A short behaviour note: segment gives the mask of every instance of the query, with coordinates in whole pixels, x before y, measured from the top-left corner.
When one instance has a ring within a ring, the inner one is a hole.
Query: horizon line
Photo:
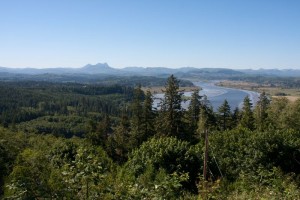
[[[242,67],[238,68],[224,67],[215,67],[217,66],[209,67],[205,67],[185,66],[180,67],[160,66],[130,66],[120,67],[116,67],[110,66],[107,62],[99,63],[101,62],[94,64],[87,63],[89,64],[77,67],[36,67],[26,66],[22,67],[18,66],[19,67],[9,66],[1,66],[0,64],[0,68],[15,69],[36,69],[40,70],[47,69],[78,69],[83,68],[89,65],[94,66],[101,64],[102,65],[106,65],[111,68],[116,69],[136,68],[141,68],[145,69],[150,68],[158,68],[177,69],[187,68],[204,69],[222,69],[241,70],[300,70],[298,67],[284,68],[286,67],[248,67],[246,68]]]

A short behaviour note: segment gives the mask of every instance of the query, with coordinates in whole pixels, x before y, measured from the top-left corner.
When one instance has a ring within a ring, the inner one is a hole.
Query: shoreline
[[[200,90],[200,95],[206,95],[208,99],[212,105],[214,109],[214,111],[217,111],[217,108],[222,104],[225,99],[227,99],[229,103],[232,108],[238,107],[240,109],[242,108],[243,104],[244,97],[248,95],[254,107],[256,104],[260,94],[254,91],[245,90],[226,87],[221,87],[216,84],[220,81],[204,82],[198,81],[192,83],[196,86],[199,86],[195,88],[202,88],[201,92]],[[154,98],[154,108],[155,106],[156,108],[160,101],[164,96],[163,92],[159,91],[159,93],[155,93],[153,94]],[[182,105],[184,109],[186,109],[188,105],[191,94],[190,90],[184,92],[184,101]],[[191,89],[196,87],[191,87],[193,88],[188,88]]]
[[[254,107],[259,99],[260,93],[261,92],[246,89],[240,88],[229,87],[227,86],[220,85],[218,84],[223,82],[221,81],[213,81],[209,83],[215,86],[223,88],[229,90],[238,90],[243,92],[246,93],[249,97],[253,105],[252,106]],[[237,106],[240,108],[242,108],[243,104],[243,102],[242,102]]]
[[[243,81],[235,81],[223,80],[216,84],[217,86],[221,87],[239,89],[245,91],[257,92],[258,93],[266,92],[267,95],[272,98],[286,98],[290,101],[293,102],[299,99],[300,99],[300,92],[295,89],[287,89],[276,87],[272,87],[265,85],[260,85],[256,83],[254,83]],[[283,95],[276,95],[278,94],[285,94]]]

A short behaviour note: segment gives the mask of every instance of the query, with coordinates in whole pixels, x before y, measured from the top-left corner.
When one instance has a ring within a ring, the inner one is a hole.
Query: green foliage
[[[119,163],[124,163],[127,159],[128,152],[134,147],[131,146],[130,139],[130,123],[128,118],[124,113],[121,120],[121,121],[117,127],[116,128],[113,135],[111,135],[108,139],[106,147],[108,153],[113,159],[115,161]]]
[[[233,112],[232,115],[232,128],[234,128],[238,126],[241,116],[241,115],[240,111],[238,107],[236,107]]]
[[[130,135],[130,142],[132,147],[137,147],[154,135],[154,120],[155,114],[152,107],[153,102],[152,97],[151,91],[147,91],[146,95],[142,92],[141,88],[137,88],[136,87],[135,92],[136,90],[134,100],[132,106],[131,128]]]
[[[61,176],[62,176],[60,181],[64,184],[63,188],[59,189],[63,191],[58,192],[64,195],[60,197],[66,197],[66,196],[77,199],[93,199],[101,197],[101,195],[103,188],[106,189],[106,185],[102,185],[103,181],[109,172],[111,171],[112,163],[105,155],[102,149],[94,148],[78,147],[75,157],[73,161],[62,166],[61,171]]]
[[[270,105],[268,110],[267,110],[269,126],[270,129],[282,129],[286,128],[285,123],[286,125],[285,121],[287,108],[289,104],[289,103],[288,99],[283,97],[284,98],[273,99]]]
[[[229,104],[227,100],[224,100],[224,103],[218,108],[218,112],[220,117],[220,120],[221,130],[226,130],[230,127],[231,119],[231,109]]]
[[[165,137],[161,138],[154,138],[142,144],[140,148],[133,151],[130,155],[128,161],[125,165],[125,169],[126,169],[136,177],[138,177],[145,173],[145,171],[149,166],[153,167],[154,171],[161,169],[165,169],[166,173],[171,174],[175,172],[180,174],[187,173],[190,177],[188,181],[185,185],[187,187],[191,190],[195,189],[195,182],[201,169],[202,159],[202,149],[197,146],[196,147],[190,146],[188,142],[185,142],[172,137]]]
[[[244,99],[244,107],[241,112],[237,109],[231,114],[229,104],[226,100],[216,114],[206,97],[200,98],[198,92],[194,92],[191,104],[186,111],[181,108],[181,93],[178,80],[172,75],[166,84],[166,95],[160,111],[152,108],[153,100],[150,91],[144,95],[140,87],[133,88],[122,86],[105,86],[97,84],[54,83],[40,82],[14,82],[0,83],[0,91],[4,92],[0,99],[0,122],[9,129],[0,128],[0,198],[9,199],[261,199],[299,199],[300,153],[300,101],[290,102],[286,98],[269,100],[265,94],[261,94],[260,99],[253,112],[249,97]],[[208,177],[206,182],[202,178],[204,149],[202,133],[209,133],[208,164]]]
[[[273,166],[278,167],[284,172],[289,173],[291,172],[299,174],[300,172],[300,167],[299,169],[300,163],[299,161],[300,157],[300,133],[292,130],[280,131],[279,130],[274,132],[273,131],[269,131],[263,134],[258,132],[252,142],[255,146],[255,150],[259,153],[256,153],[261,156],[257,158],[257,163],[264,166],[269,169],[273,167]]]
[[[14,165],[15,160],[19,153],[25,148],[26,144],[26,140],[25,136],[19,133],[14,133],[8,130],[1,127],[0,128],[0,198],[3,193],[4,188],[3,187],[4,180],[6,176],[8,176],[10,172],[11,172]]]
[[[131,119],[131,133],[132,137],[130,142],[131,142],[133,146],[137,146],[141,144],[143,141],[145,133],[143,129],[144,124],[145,120],[143,118],[143,107],[142,102],[143,104],[144,93],[141,89],[141,86],[139,86],[135,88],[134,92],[134,96],[133,101],[131,105],[132,116]]]
[[[266,169],[272,169],[273,166],[278,167],[285,172],[288,173],[292,172],[298,174],[299,172],[300,147],[299,132],[289,131],[280,131],[272,132],[274,131],[262,132],[252,132],[248,130],[241,129],[212,134],[210,138],[210,142],[213,153],[217,156],[217,160],[219,164],[220,169],[223,174],[226,174],[226,178],[230,180],[235,180],[243,172],[256,172],[260,166]]]
[[[87,134],[88,130],[88,126],[87,126],[89,119],[85,117],[75,116],[44,116],[46,117],[42,117],[26,122],[20,123],[17,127],[18,129],[28,133],[50,134],[52,134],[56,136],[60,136],[68,138],[73,137],[71,136],[83,137],[83,135]]]
[[[255,123],[258,130],[262,131],[267,129],[267,116],[268,118],[267,110],[269,106],[270,102],[270,101],[266,95],[264,91],[263,93],[260,94],[259,100],[255,108],[255,117],[256,123]]]
[[[46,158],[43,152],[35,150],[29,149],[25,149],[18,157],[16,164],[13,169],[12,173],[9,176],[9,183],[7,186],[8,190],[6,194],[8,196],[15,199],[20,198],[24,199],[36,198],[41,196],[48,195],[45,197],[50,197],[50,191],[47,185],[48,177],[48,173],[50,165],[46,162]]]
[[[300,126],[300,101],[298,100],[294,102],[289,102],[287,98],[281,97],[283,98],[273,99],[269,106],[266,112],[268,117],[267,118],[268,125],[269,129],[277,130],[281,130],[292,129],[296,131],[298,131]]]
[[[189,177],[187,173],[179,174],[175,172],[171,174],[166,173],[165,169],[154,170],[152,166],[148,166],[144,173],[137,178],[123,171],[117,176],[117,180],[113,185],[113,190],[117,192],[110,196],[110,199],[179,199],[184,193],[183,187],[182,183],[188,180]]]
[[[174,136],[183,138],[182,132],[181,131],[183,130],[182,126],[183,120],[182,122],[183,112],[181,107],[182,97],[183,93],[179,90],[179,80],[173,75],[171,75],[168,79],[167,83],[165,87],[164,96],[164,98],[161,103],[159,115],[157,122],[157,132],[162,135],[169,136]]]
[[[86,135],[86,138],[88,138],[92,144],[97,145],[99,145],[106,148],[108,137],[113,133],[111,120],[109,116],[110,115],[105,115],[101,122],[98,123],[98,125],[94,125],[94,124],[91,125],[92,127],[91,131]],[[93,121],[90,121],[90,123],[93,123]]]
[[[102,185],[106,180],[106,177],[113,171],[114,165],[101,148],[94,147],[87,144],[80,140],[71,141],[42,136],[30,138],[31,147],[25,149],[19,154],[16,162],[7,180],[5,196],[9,199],[22,199],[45,198],[56,198],[87,199],[94,199],[98,197],[107,190],[106,184]]]
[[[285,111],[285,121],[284,119],[285,128],[293,129],[295,130],[299,130],[300,124],[300,100],[295,101],[295,102],[288,105],[286,110]]]
[[[200,89],[197,89],[193,91],[190,103],[188,109],[187,113],[190,123],[194,125],[194,127],[197,123],[199,119],[200,110],[201,104],[201,100],[202,96],[199,95]]]
[[[200,114],[198,123],[197,134],[198,138],[203,138],[205,132],[208,131],[214,130],[216,125],[216,119],[214,114],[213,111],[212,107],[210,107],[206,104],[203,104],[200,109]]]
[[[281,171],[277,167],[270,170],[266,170],[260,169],[257,174],[248,174],[242,173],[237,181],[229,186],[231,189],[226,193],[220,194],[220,197],[231,199],[300,199],[299,185],[294,181],[294,175],[290,174],[291,175],[283,175]]]
[[[133,89],[127,86],[113,85],[86,84],[64,83],[34,82],[32,81],[27,81],[23,82],[0,82],[0,93],[2,94],[0,97],[0,123],[5,124],[18,123],[32,120],[42,116],[65,115],[73,114],[83,116],[90,112],[101,112],[109,114],[118,115],[119,113],[119,106],[129,101],[133,95]]]
[[[244,130],[236,130],[234,131],[227,131],[219,133],[217,132],[210,135],[210,148],[211,148],[209,157],[211,158],[213,157],[212,153],[213,153],[222,173],[225,174],[227,179],[232,180],[236,179],[240,175],[241,171],[253,167],[253,164],[251,164],[253,157],[252,153],[248,149],[248,145],[251,145],[247,139],[251,137],[251,132]],[[221,176],[220,171],[215,171],[214,174]],[[216,163],[213,164],[216,165]],[[255,159],[255,154],[254,157]]]
[[[242,117],[241,116],[240,125],[244,128],[248,128],[246,129],[253,130],[254,128],[254,118],[252,108],[252,104],[250,99],[249,96],[246,96],[243,102]]]
[[[202,96],[199,95],[200,90],[199,89],[195,89],[197,90],[193,91],[190,103],[188,107],[188,109],[186,113],[185,119],[187,126],[186,131],[188,134],[189,138],[187,138],[191,141],[193,139],[192,136],[196,133],[197,129],[197,125],[199,120],[200,114],[201,104],[202,106],[201,100]]]
[[[155,133],[154,121],[156,116],[155,117],[155,113],[153,110],[152,106],[153,102],[152,95],[150,91],[147,91],[143,105],[143,117],[142,115],[143,123],[143,136],[142,141],[146,141],[148,138],[152,137]]]

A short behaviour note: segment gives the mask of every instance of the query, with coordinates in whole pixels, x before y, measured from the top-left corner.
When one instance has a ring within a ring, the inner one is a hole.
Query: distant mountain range
[[[29,68],[12,68],[0,67],[0,73],[3,75],[8,74],[39,75],[44,74],[67,75],[102,75],[125,76],[149,76],[166,77],[172,74],[178,77],[183,78],[195,78],[200,77],[219,78],[224,78],[236,76],[244,76],[251,75],[249,76],[257,75],[270,76],[289,77],[287,76],[295,77],[300,76],[300,70],[291,69],[287,70],[269,69],[249,70],[237,70],[222,68],[202,68],[186,67],[174,69],[170,68],[160,67],[149,67],[145,68],[141,67],[128,67],[120,69],[110,67],[107,63],[100,63],[93,65],[89,64],[81,68],[47,68],[43,69]]]

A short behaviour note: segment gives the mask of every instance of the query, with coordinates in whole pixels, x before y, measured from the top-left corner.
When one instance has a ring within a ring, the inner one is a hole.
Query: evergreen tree
[[[215,127],[216,123],[216,119],[214,114],[213,109],[211,106],[206,106],[210,104],[208,100],[205,102],[208,104],[200,106],[200,113],[199,118],[197,131],[198,135],[202,135],[207,131],[213,130]]]
[[[268,98],[265,93],[266,92],[264,92],[260,94],[259,101],[257,103],[255,110],[255,116],[256,126],[258,130],[262,131],[266,129],[267,123],[266,121],[268,116],[267,114],[267,110],[270,103],[269,99]]]
[[[284,129],[289,128],[285,126],[286,124],[286,115],[290,112],[289,108],[289,104],[290,104],[289,100],[285,97],[280,97],[282,98],[276,98],[272,99],[272,102],[268,108],[267,112],[268,118],[268,128],[275,129]],[[288,110],[289,112],[287,112]]]
[[[133,102],[131,105],[131,110],[132,114],[131,121],[131,138],[130,142],[132,143],[132,146],[136,146],[140,144],[144,134],[143,127],[144,120],[143,119],[143,105],[144,93],[141,89],[141,87],[140,85],[134,89],[134,93]]]
[[[96,132],[100,135],[100,139],[101,138],[103,142],[106,142],[108,137],[112,134],[113,131],[111,125],[112,127],[111,122],[111,120],[108,114],[105,114],[105,116],[101,123],[98,125],[97,130]]]
[[[87,137],[91,142],[92,144],[96,145],[100,145],[104,147],[105,147],[108,138],[112,133],[113,131],[111,125],[111,121],[109,115],[105,114],[104,118],[102,120],[98,125],[94,125],[93,122],[90,122],[92,127],[91,126],[91,131],[87,136]],[[96,127],[93,127],[94,126]]]
[[[182,124],[182,117],[183,113],[181,105],[183,92],[179,90],[179,80],[173,75],[171,75],[168,79],[166,84],[165,89],[163,92],[165,93],[164,98],[162,101],[160,111],[160,115],[158,119],[158,123],[157,130],[159,134],[169,136],[180,136],[183,127]]]
[[[187,116],[187,120],[189,125],[189,129],[188,132],[193,133],[195,132],[197,128],[197,124],[199,120],[200,111],[201,103],[201,98],[202,98],[199,94],[200,89],[195,89],[192,94],[190,103],[188,107]]]
[[[205,95],[203,95],[203,99],[201,101],[202,106],[208,107],[212,107],[212,106],[209,100],[207,99],[209,98]]]
[[[242,116],[240,123],[241,126],[245,128],[249,128],[247,129],[252,130],[254,129],[254,120],[252,108],[252,104],[250,99],[249,96],[246,96],[244,99],[243,103]]]
[[[231,115],[231,109],[229,104],[227,100],[225,98],[224,102],[218,109],[219,114],[220,118],[220,124],[222,128],[223,131],[229,128],[230,127]]]
[[[236,107],[233,112],[232,117],[232,128],[237,126],[239,123],[241,116],[241,115],[240,111],[238,107]]]
[[[297,100],[293,102],[288,104],[286,111],[282,114],[285,116],[285,120],[284,121],[288,129],[293,129],[299,131],[300,127],[300,99]]]
[[[143,136],[142,141],[146,141],[149,137],[153,136],[155,131],[154,128],[154,124],[155,114],[152,107],[153,103],[152,95],[150,91],[147,91],[144,102],[143,107],[142,118],[143,122],[142,126],[143,124],[142,130],[143,128]]]
[[[113,135],[109,138],[107,148],[108,154],[116,161],[120,163],[122,163],[126,161],[128,152],[134,147],[131,146],[130,139],[130,123],[128,117],[124,114],[123,113],[120,124],[118,125],[114,131]]]

